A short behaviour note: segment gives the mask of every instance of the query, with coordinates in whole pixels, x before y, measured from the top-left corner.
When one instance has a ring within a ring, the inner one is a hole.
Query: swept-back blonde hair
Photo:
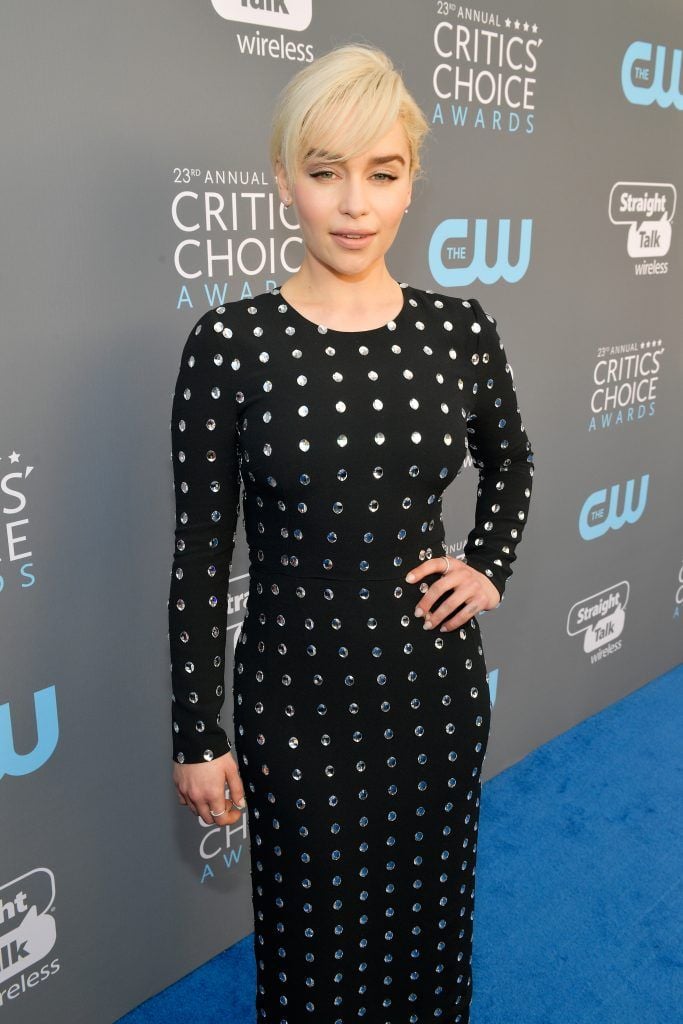
[[[326,157],[326,162],[346,160],[365,151],[387,132],[399,117],[406,133],[410,154],[410,172],[414,179],[421,174],[420,149],[429,128],[429,124],[387,54],[370,44],[359,43],[340,46],[317,58],[290,79],[277,98],[272,120],[269,153],[272,166],[275,171],[277,159],[281,163],[289,186],[293,185],[299,169],[309,153],[324,149],[335,158]]]

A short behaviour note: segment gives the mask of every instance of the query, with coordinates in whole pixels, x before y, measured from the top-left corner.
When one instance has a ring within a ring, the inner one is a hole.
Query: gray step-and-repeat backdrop
[[[421,181],[387,264],[396,280],[475,297],[496,317],[511,363],[538,470],[528,526],[504,603],[481,618],[494,705],[487,777],[681,661],[683,588],[682,239],[676,199],[683,181],[682,10],[680,0],[537,1],[469,8],[446,0],[393,0],[392,4],[309,0],[120,0],[115,4],[5,2],[0,67],[2,106],[2,370],[0,380],[2,687],[0,694],[0,1022],[107,1024],[252,930],[246,814],[233,828],[207,827],[178,804],[172,779],[167,601],[174,527],[170,434],[171,396],[186,335],[207,308],[265,290],[297,270],[302,253],[299,227],[280,205],[266,151],[275,94],[304,63],[344,42],[371,42],[388,51],[433,125]],[[476,468],[467,464],[444,502],[451,552],[460,553],[475,511]],[[229,623],[234,638],[243,619],[248,584],[245,540],[240,522],[230,590]],[[231,650],[223,719],[232,737]]]

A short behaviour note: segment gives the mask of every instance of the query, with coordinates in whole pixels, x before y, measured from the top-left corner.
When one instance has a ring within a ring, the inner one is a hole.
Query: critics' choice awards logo
[[[649,474],[645,474],[640,478],[638,500],[636,505],[634,495],[636,483],[635,479],[627,480],[625,487],[619,483],[613,484],[609,489],[601,488],[591,493],[584,502],[580,511],[578,523],[579,533],[584,540],[595,540],[611,530],[620,530],[624,525],[636,523],[642,516],[648,497]]]
[[[31,588],[35,583],[35,577],[31,571],[33,564],[27,536],[30,521],[26,514],[27,502],[25,491],[25,485],[33,471],[33,466],[20,466],[21,455],[14,450],[7,457],[0,456],[0,494],[3,520],[2,545],[0,552],[0,594],[9,586],[15,586],[20,589]]]
[[[248,838],[247,828],[248,816],[245,812],[234,825],[213,823],[207,824],[199,817],[197,818],[201,831],[198,850],[201,863],[200,882],[204,884],[211,881],[221,874],[239,866],[243,850]],[[226,787],[225,797],[229,800],[229,792]]]
[[[620,638],[624,628],[625,614],[630,589],[627,581],[622,581],[598,593],[593,595],[574,604],[569,612],[567,622],[567,632],[569,636],[583,636],[583,652],[589,654],[592,663],[620,650],[622,645]]]
[[[608,211],[612,224],[629,228],[626,235],[627,254],[634,261],[634,273],[639,276],[668,274],[669,263],[658,259],[668,254],[671,244],[672,228],[677,196],[676,188],[672,183],[618,182],[612,186],[609,198]]]
[[[53,872],[42,866],[0,886],[0,988],[3,1006],[58,972],[61,965],[56,957],[34,970],[29,969],[45,959],[54,947],[56,939],[56,925],[54,916],[55,882]]]
[[[643,420],[654,415],[662,357],[665,350],[661,339],[649,339],[644,341],[605,346],[599,347],[593,373],[593,389],[590,402],[589,431],[603,430]]]
[[[525,275],[530,263],[533,221],[527,217],[514,225],[510,219],[495,220],[477,217],[473,222],[466,218],[447,218],[437,225],[431,236],[428,249],[428,262],[432,276],[442,288],[460,288],[470,286],[475,280],[485,284],[492,284],[502,279],[510,283],[516,283]],[[487,252],[495,252],[495,260],[490,266],[487,260]],[[513,248],[516,255],[516,262],[512,263],[511,256]]]
[[[635,105],[646,106],[656,105],[662,108],[674,107],[678,111],[683,110],[683,97],[681,93],[681,70],[682,52],[678,48],[671,50],[665,45],[654,46],[650,42],[639,40],[630,44],[625,52],[621,69],[621,83],[624,95],[629,102]]]
[[[272,182],[266,172],[193,166],[173,168],[173,185],[180,186],[187,182],[195,183],[193,188],[178,188],[172,196],[170,206],[172,225],[180,234],[173,255],[174,267],[178,275],[187,281],[201,281],[204,294],[201,303],[212,308],[225,304],[235,289],[240,297],[253,296],[252,279],[264,274],[273,280],[267,286],[272,288],[282,270],[289,274],[299,269],[304,241],[298,223],[273,192]],[[188,288],[181,286],[176,308],[195,308]],[[222,283],[212,280],[220,275],[225,275]],[[239,276],[245,279],[240,287],[235,278]]]
[[[432,72],[432,88],[436,100],[432,115],[432,123],[454,127],[470,126],[514,133],[532,134],[534,130],[536,80],[539,52],[543,42],[536,23],[501,17],[495,12],[472,10],[448,0],[438,0],[436,7],[437,16],[442,16],[433,30],[433,45],[437,61]],[[476,12],[477,23],[472,20]]]

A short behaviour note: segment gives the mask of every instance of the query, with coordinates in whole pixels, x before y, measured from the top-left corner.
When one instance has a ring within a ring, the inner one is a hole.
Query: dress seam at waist
[[[251,565],[249,568],[249,573],[259,573],[265,575],[279,576],[294,579],[316,579],[325,580],[331,582],[355,582],[374,581],[379,582],[383,581],[400,580],[404,582],[408,582],[405,578],[406,572],[389,576],[357,576],[347,577],[313,574],[301,574],[272,569],[260,566]]]

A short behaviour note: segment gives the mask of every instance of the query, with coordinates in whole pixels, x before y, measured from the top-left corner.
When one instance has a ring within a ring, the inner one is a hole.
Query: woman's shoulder
[[[224,302],[208,310],[206,315],[217,317],[222,317],[225,321],[234,318],[248,318],[262,312],[266,303],[274,293],[269,289],[256,294],[247,294],[240,298]]]
[[[258,336],[261,331],[259,324],[267,310],[267,303],[272,293],[269,289],[255,295],[246,295],[238,299],[223,302],[197,313],[189,336],[200,335],[230,339],[244,336],[246,326],[249,334]]]
[[[423,288],[402,282],[402,287],[409,289],[410,299],[416,305],[421,304],[425,311],[431,311],[436,315],[443,315],[444,311],[450,316],[457,317],[460,323],[479,325],[473,329],[477,332],[486,326],[486,321],[495,326],[496,320],[484,307],[478,298],[461,294],[455,295],[431,288]]]

